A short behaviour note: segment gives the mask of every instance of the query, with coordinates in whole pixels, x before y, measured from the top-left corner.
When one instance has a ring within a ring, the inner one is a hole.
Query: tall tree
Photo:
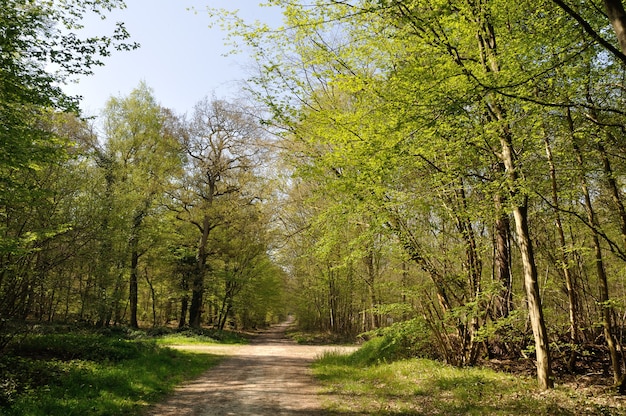
[[[126,230],[118,230],[128,236],[128,252],[130,256],[128,268],[129,278],[130,326],[137,328],[139,264],[140,257],[149,249],[144,241],[142,245],[146,217],[158,213],[158,206],[172,180],[180,176],[181,156],[177,140],[165,129],[165,119],[169,114],[157,104],[152,91],[143,82],[127,96],[129,97],[111,98],[104,109],[104,128],[107,141],[105,153],[112,159],[117,215],[123,215]]]
[[[233,194],[245,194],[246,190],[242,187],[246,176],[252,175],[262,149],[261,142],[263,134],[256,120],[241,106],[221,100],[210,100],[206,98],[197,104],[186,131],[181,138],[181,144],[187,157],[186,174],[182,189],[178,192],[177,198],[179,203],[179,219],[189,222],[195,226],[199,235],[196,254],[196,266],[191,284],[192,297],[189,307],[189,324],[194,327],[199,327],[202,322],[202,313],[208,258],[214,250],[210,245],[210,234],[215,228],[225,224],[227,215],[219,204],[220,199]]]
[[[92,12],[104,17],[113,8],[125,6],[122,1],[94,1],[74,0],[59,2],[8,0],[0,12],[0,116],[2,123],[0,130],[0,215],[3,219],[0,229],[0,304],[13,305],[14,294],[26,282],[11,270],[24,262],[38,240],[45,235],[50,236],[51,230],[44,230],[30,220],[18,219],[21,225],[14,227],[17,213],[48,198],[47,189],[38,189],[33,179],[48,165],[64,160],[66,147],[59,145],[58,137],[46,122],[50,111],[77,111],[77,99],[69,97],[63,93],[61,86],[69,77],[79,74],[87,74],[115,49],[129,49],[137,46],[126,43],[128,35],[122,24],[118,24],[112,35],[83,38],[77,32],[81,27],[81,17]],[[13,306],[1,310],[2,320],[19,317]],[[28,298],[22,298],[18,303],[26,302]]]
[[[370,186],[369,193],[386,195],[371,189],[372,160],[380,161],[378,154],[402,148],[422,164],[443,172],[482,173],[479,166],[462,166],[462,158],[450,170],[447,163],[438,161],[438,155],[454,156],[448,149],[459,149],[469,133],[488,145],[475,145],[474,150],[488,149],[486,160],[493,156],[505,170],[493,179],[508,188],[507,202],[515,220],[518,243],[521,250],[528,305],[536,346],[539,384],[544,388],[551,387],[549,344],[538,287],[536,263],[529,227],[528,200],[529,195],[518,153],[524,138],[513,129],[510,117],[525,117],[525,112],[498,92],[497,85],[517,81],[511,63],[497,46],[501,30],[504,39],[511,39],[502,10],[485,2],[464,3],[391,1],[369,2],[340,2],[330,1],[311,6],[284,4],[287,27],[291,28],[293,47],[288,46],[288,40],[262,28],[256,33],[280,44],[282,56],[268,54],[265,47],[258,59],[271,61],[259,78],[264,96],[278,114],[277,121],[285,120],[291,126],[301,122],[302,114],[314,110],[326,117],[329,139],[328,168],[337,170],[345,178],[347,160],[351,168],[357,159],[363,165],[354,167],[354,172],[362,174],[362,180],[350,183],[362,187]],[[446,290],[446,281],[425,253],[405,219],[396,217],[392,223],[417,262],[433,276],[444,310],[452,308],[451,290]],[[471,220],[459,214],[454,217],[469,259],[464,266],[471,277],[467,291],[477,294],[480,278],[480,263],[472,235]],[[337,117],[334,103],[326,101],[326,97],[343,99],[338,91],[346,94],[347,110]],[[424,144],[412,149],[405,147],[419,133],[442,146]],[[290,102],[276,89],[286,83],[297,100],[290,109]],[[354,149],[368,149],[377,149],[376,157],[366,150],[356,159]],[[461,197],[455,208],[458,212],[464,205]],[[382,34],[372,39],[365,32]],[[290,64],[295,60],[304,63],[299,66]],[[294,113],[301,115],[293,120],[288,119]],[[448,204],[449,199],[445,196],[440,203]],[[465,121],[464,127],[452,117]],[[463,16],[461,25],[454,17]],[[406,105],[417,100],[418,105]],[[292,55],[283,53],[285,47]],[[509,260],[502,254],[501,261]],[[366,163],[365,154],[371,158]]]
[[[263,325],[265,319],[258,315],[261,310],[271,311],[275,318],[284,315],[280,297],[281,283],[280,274],[268,255],[268,249],[270,245],[268,219],[265,204],[236,197],[229,198],[230,214],[226,226],[216,229],[213,234],[216,254],[211,258],[211,297],[215,299],[214,315],[216,328],[223,329],[228,321],[237,322],[242,326]]]
[[[622,1],[606,1],[603,7],[582,1],[416,1],[400,0],[322,1],[311,4],[275,0],[270,3],[284,7],[285,23],[281,31],[232,19],[231,33],[250,43],[260,64],[253,89],[273,113],[272,123],[282,130],[291,147],[295,176],[331,201],[301,211],[319,220],[312,241],[333,243],[336,235],[351,236],[350,228],[363,218],[356,213],[374,213],[385,232],[391,230],[415,265],[431,278],[430,290],[437,298],[427,306],[441,340],[455,330],[461,335],[491,319],[514,322],[513,306],[529,312],[540,387],[552,387],[549,342],[560,339],[562,328],[569,327],[569,339],[576,340],[580,323],[587,337],[614,337],[614,327],[601,334],[589,313],[587,322],[577,321],[577,304],[591,305],[605,317],[615,305],[607,296],[611,287],[609,261],[602,255],[606,268],[598,280],[603,289],[601,306],[588,293],[576,292],[597,282],[587,271],[586,247],[599,254],[592,259],[595,268],[604,249],[624,261],[622,199],[623,170],[610,162],[624,156],[619,140],[626,124],[623,109],[623,67],[626,57],[619,46]],[[569,318],[558,312],[559,294],[538,288],[538,265],[554,270],[555,258],[566,278],[557,281],[568,292]],[[580,166],[572,152],[560,109],[569,109],[576,114],[575,134],[587,167]],[[293,271],[319,275],[320,282],[337,282],[337,258],[324,269],[300,266]],[[514,303],[515,276],[523,276],[526,305]],[[569,233],[545,234],[541,225],[556,218]],[[572,172],[582,168],[581,176],[588,178],[587,191],[572,186]],[[580,277],[578,286],[568,275],[572,264],[564,253],[579,261]],[[486,284],[482,264],[490,264],[500,290]],[[502,299],[500,306],[481,321],[494,296]],[[461,324],[446,328],[442,322],[456,322],[448,317],[463,316]],[[554,322],[546,323],[543,308],[550,308]],[[323,225],[323,220],[331,220],[341,231]],[[518,250],[511,250],[509,240],[514,235]],[[591,218],[583,205],[595,210]],[[584,237],[596,235],[596,242]]]

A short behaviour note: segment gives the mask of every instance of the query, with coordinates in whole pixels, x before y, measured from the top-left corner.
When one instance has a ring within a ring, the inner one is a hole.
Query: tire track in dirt
[[[280,415],[310,416],[324,414],[321,395],[309,368],[312,361],[326,351],[353,352],[357,347],[319,346],[299,345],[285,337],[285,332],[291,323],[287,322],[260,333],[249,345],[241,345],[175,346],[180,349],[200,351],[229,356],[222,363],[206,372],[199,378],[181,386],[164,402],[150,408],[145,416],[182,416],[253,415],[257,416]]]

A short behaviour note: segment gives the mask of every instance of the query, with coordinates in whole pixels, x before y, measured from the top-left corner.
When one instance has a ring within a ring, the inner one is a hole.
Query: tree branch
[[[610,52],[619,60],[626,66],[626,55],[621,51],[604,38],[597,32],[593,29],[589,23],[579,14],[574,10],[567,5],[561,0],[552,0],[557,5],[580,24],[584,31],[600,44],[602,46]]]

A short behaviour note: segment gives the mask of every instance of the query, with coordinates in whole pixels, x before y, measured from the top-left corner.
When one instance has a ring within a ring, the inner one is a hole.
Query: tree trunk
[[[604,265],[602,251],[597,229],[597,219],[592,204],[586,178],[582,171],[580,179],[585,205],[585,209],[587,216],[587,220],[592,229],[592,238],[594,249],[594,257],[599,284],[599,302],[601,309],[602,324],[606,343],[609,350],[615,384],[621,384],[622,375],[621,364],[615,338],[613,336],[613,328],[609,294],[608,281]],[[583,155],[573,134],[573,122],[568,108],[568,120],[570,128],[572,143],[577,159],[578,164],[582,169],[584,165]]]
[[[603,0],[608,18],[614,30],[622,52],[626,55],[626,13],[621,0]]]
[[[366,265],[367,271],[367,277],[365,281],[368,288],[369,293],[370,313],[370,318],[369,327],[365,330],[369,330],[377,328],[380,326],[379,317],[375,310],[378,302],[376,298],[375,283],[377,275],[377,269],[375,265],[374,255],[373,248],[369,250],[367,256],[363,259]]]
[[[526,204],[514,208],[514,215],[516,223],[516,231],[522,259],[524,278],[524,284],[526,291],[529,314],[532,328],[535,340],[538,384],[543,389],[553,388],[553,384],[551,368],[551,361],[549,349],[549,341],[544,319],[536,268],[531,240],[529,234]]]
[[[537,373],[538,382],[540,389],[548,389],[553,387],[549,341],[544,319],[533,249],[528,226],[527,197],[518,195],[517,185],[518,181],[518,175],[515,163],[510,134],[505,128],[500,137],[501,145],[501,157],[508,177],[512,201],[523,200],[514,204],[513,211],[515,220],[517,239],[521,255],[529,315],[535,341]],[[499,120],[506,120],[504,113],[497,103],[492,106],[492,111]]]
[[[494,303],[494,317],[495,319],[508,317],[513,308],[512,293],[511,252],[510,242],[511,242],[511,227],[509,215],[505,208],[506,198],[502,193],[497,193],[494,197],[494,206],[496,213],[494,240],[494,248],[495,254],[494,259],[495,273],[495,277],[501,286],[501,291],[498,297]],[[504,166],[501,162],[497,164],[495,169],[497,174],[502,174],[505,170]]]
[[[607,181],[613,202],[617,211],[620,223],[620,230],[624,252],[626,252],[626,210],[622,201],[619,188],[615,178],[607,152],[602,143],[600,141],[597,145],[598,150],[602,159],[604,173]]]
[[[134,216],[131,231],[131,238],[129,243],[129,247],[131,254],[130,277],[129,286],[130,321],[130,327],[136,329],[139,327],[137,318],[138,310],[138,262],[140,257],[139,248],[139,232],[142,226],[143,222],[149,202],[146,200],[144,208],[137,211]]]
[[[487,109],[491,118],[503,125],[500,135],[500,146],[501,150],[499,157],[507,175],[516,229],[517,239],[521,254],[523,268],[524,282],[530,319],[535,340],[537,373],[539,388],[546,389],[553,387],[549,341],[545,324],[531,238],[529,233],[527,209],[527,197],[519,194],[518,185],[518,175],[513,148],[511,133],[507,124],[507,117],[505,108],[496,100],[487,103]],[[488,72],[499,73],[499,66],[496,37],[485,2],[479,1],[474,4],[475,13],[478,32],[477,36],[479,53],[484,70]]]
[[[328,320],[329,324],[329,328],[331,332],[336,333],[337,319],[337,303],[338,297],[335,290],[334,271],[331,270],[330,265],[328,265],[328,300],[329,316]]]
[[[501,292],[494,306],[496,319],[508,317],[513,308],[512,295],[511,261],[510,244],[510,222],[508,214],[504,213],[502,197],[498,195],[495,198],[495,206],[498,216],[495,222],[495,273],[496,279],[501,283]]]
[[[151,293],[153,322],[153,327],[154,329],[157,325],[157,313],[156,302],[157,304],[156,296],[156,292],[153,284],[149,277],[147,268],[145,268],[144,272],[144,276],[149,287]],[[169,317],[166,317],[165,321],[167,322],[169,319]]]
[[[478,252],[473,228],[470,220],[465,216],[467,211],[467,204],[463,181],[460,181],[458,186],[455,192],[460,213],[454,212],[455,220],[458,230],[462,237],[465,247],[465,260],[463,266],[467,275],[467,285],[468,289],[467,298],[470,302],[478,300],[481,290],[482,261]],[[472,312],[470,307],[469,317],[467,316],[468,325],[464,325],[463,333],[461,334],[463,342],[463,364],[473,366],[478,358],[478,346],[475,342],[475,336],[480,326],[479,317],[477,311]],[[478,308],[483,307],[480,304]]]
[[[191,327],[198,328],[201,326],[202,310],[204,287],[204,280],[206,267],[206,263],[208,255],[207,250],[208,238],[210,230],[210,219],[208,215],[205,215],[203,220],[202,229],[202,234],[198,249],[196,273],[193,280],[192,287],[192,295],[191,304],[189,310],[189,323]]]
[[[130,314],[130,327],[135,329],[139,328],[137,316],[138,312],[138,262],[139,256],[137,251],[137,247],[133,247],[131,254],[131,268],[130,273],[129,292]]]
[[[199,276],[195,276],[193,281],[192,288],[192,294],[191,301],[189,309],[189,325],[193,328],[200,328],[201,324],[201,320],[203,297],[203,278]]]
[[[561,219],[556,176],[556,169],[554,163],[553,156],[549,140],[546,134],[544,139],[547,158],[549,166],[551,182],[552,202],[554,209],[555,220],[559,241],[559,250],[560,260],[568,297],[568,306],[570,341],[574,345],[580,344],[580,330],[577,297],[574,281],[571,270],[571,266],[569,258],[567,254],[568,249]],[[567,362],[567,366],[570,371],[574,371],[576,356],[576,349],[572,347],[570,357]]]
[[[184,328],[187,324],[186,320],[188,309],[188,302],[189,304],[188,295],[186,294],[181,297],[181,306],[180,317],[179,321],[178,328]]]

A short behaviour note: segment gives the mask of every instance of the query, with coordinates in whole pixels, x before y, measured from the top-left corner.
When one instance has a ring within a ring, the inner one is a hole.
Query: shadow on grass
[[[13,373],[14,378],[23,377],[19,382],[23,391],[17,391],[12,399],[0,407],[0,415],[62,416],[75,415],[138,415],[147,404],[160,400],[179,383],[195,376],[217,363],[221,358],[204,354],[193,354],[164,349],[153,348],[134,359],[115,361],[105,360],[101,361],[73,360],[68,361],[20,359],[16,362],[25,372],[16,367]]]
[[[326,356],[314,365],[314,373],[322,382],[328,394],[327,405],[332,415],[530,415],[559,415],[566,416],[582,414],[591,415],[621,414],[586,403],[584,407],[579,403],[567,399],[567,394],[558,392],[541,394],[536,390],[534,380],[477,368],[457,368],[429,360],[415,359],[369,365],[354,365],[354,357],[330,357]]]

